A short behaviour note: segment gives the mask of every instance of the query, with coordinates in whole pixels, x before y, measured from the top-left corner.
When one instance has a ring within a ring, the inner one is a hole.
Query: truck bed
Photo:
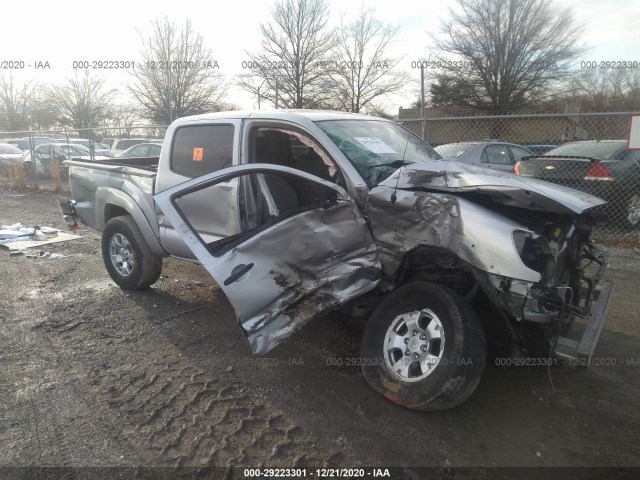
[[[159,161],[159,157],[152,157],[116,158],[109,160],[87,160],[75,159],[65,162],[68,165],[74,165],[91,168],[95,168],[103,170],[110,170],[119,171],[122,173],[130,173],[132,172],[127,172],[121,167],[127,167],[127,169],[134,168],[155,174],[157,171]],[[107,168],[109,167],[116,167],[114,168]]]
[[[97,230],[101,231],[113,208],[128,212],[133,215],[139,225],[144,219],[157,234],[157,222],[153,198],[155,181],[159,157],[146,157],[95,161],[75,159],[63,162],[69,167],[69,184],[72,197],[76,202],[75,208],[78,216],[82,222]]]

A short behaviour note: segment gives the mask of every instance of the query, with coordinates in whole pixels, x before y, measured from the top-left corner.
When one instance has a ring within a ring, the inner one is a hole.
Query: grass
[[[49,169],[45,178],[39,176],[36,189],[36,181],[24,168],[22,161],[17,164],[0,166],[0,178],[3,184],[11,190],[21,192],[44,190],[59,193],[68,192],[67,176],[61,165],[53,163]]]

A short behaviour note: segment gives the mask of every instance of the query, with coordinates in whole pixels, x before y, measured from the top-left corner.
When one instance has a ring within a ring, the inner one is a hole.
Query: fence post
[[[33,178],[33,186],[35,190],[38,190],[38,183],[36,163],[35,148],[35,143],[33,137],[33,133],[29,131],[29,144],[31,159],[31,174]]]

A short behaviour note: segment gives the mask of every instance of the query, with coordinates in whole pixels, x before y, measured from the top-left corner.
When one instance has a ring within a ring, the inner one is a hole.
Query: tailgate
[[[582,181],[594,163],[588,159],[569,159],[537,157],[524,160],[520,164],[520,175],[532,177],[553,182],[558,180],[571,181]]]

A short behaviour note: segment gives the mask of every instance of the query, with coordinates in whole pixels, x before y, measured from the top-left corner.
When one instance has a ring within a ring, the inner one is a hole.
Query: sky
[[[257,52],[260,42],[260,23],[270,20],[275,0],[211,1],[132,1],[112,0],[103,4],[67,0],[51,1],[31,0],[27,2],[1,2],[0,16],[3,20],[0,32],[0,71],[6,75],[11,72],[18,81],[27,79],[50,83],[60,83],[74,74],[73,61],[137,61],[142,37],[151,30],[151,19],[167,16],[179,25],[190,19],[194,30],[203,36],[205,45],[209,47],[227,81],[231,83],[236,75],[243,73],[242,62],[248,59],[246,51]],[[399,67],[410,73],[413,79],[400,93],[384,100],[387,111],[397,113],[399,107],[408,107],[417,97],[419,90],[419,70],[413,69],[410,62],[429,57],[430,33],[437,34],[441,20],[446,20],[450,6],[455,8],[456,0],[421,1],[393,0],[368,0],[364,5],[375,9],[377,17],[400,27],[397,39],[389,50],[393,57],[402,58]],[[583,43],[592,48],[583,60],[604,61],[630,60],[640,62],[640,0],[550,0],[554,5],[570,8],[577,23],[584,26]],[[342,13],[348,18],[354,18],[364,3],[358,1],[330,0],[330,25],[338,25]],[[257,99],[231,84],[227,100],[245,109],[257,109]],[[122,83],[130,78],[126,71],[102,69],[91,72],[105,78],[108,86],[122,90]],[[24,62],[24,68],[8,70],[9,62]],[[46,62],[50,68],[34,68]],[[128,100],[123,92],[121,101]],[[262,108],[269,108],[263,101]]]

